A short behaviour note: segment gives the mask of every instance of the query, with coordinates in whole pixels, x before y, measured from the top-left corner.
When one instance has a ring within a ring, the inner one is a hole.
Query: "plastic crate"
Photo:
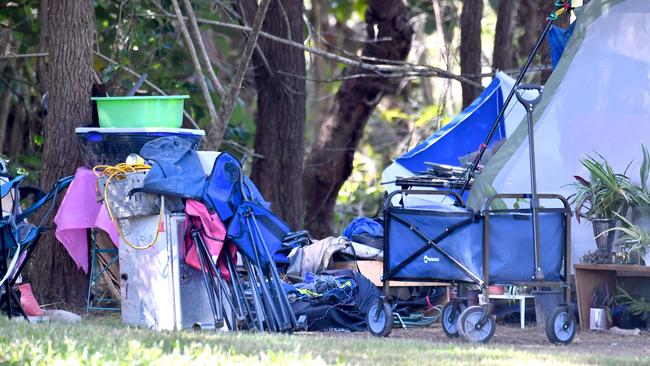
[[[86,166],[92,167],[99,165],[115,165],[124,162],[127,156],[132,153],[139,153],[142,147],[148,142],[161,137],[174,136],[180,137],[190,142],[193,149],[198,150],[205,132],[201,130],[170,128],[77,128],[75,131]]]

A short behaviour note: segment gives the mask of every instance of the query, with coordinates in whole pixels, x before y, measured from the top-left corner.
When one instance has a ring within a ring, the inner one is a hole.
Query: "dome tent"
[[[566,197],[573,193],[573,175],[588,175],[579,162],[585,155],[598,153],[605,157],[616,172],[623,172],[629,163],[634,160],[628,171],[633,179],[638,179],[638,170],[641,159],[641,143],[650,143],[650,25],[650,0],[604,0],[591,2],[578,10],[574,32],[556,68],[544,88],[544,96],[534,112],[538,193],[559,193]],[[476,178],[468,203],[471,207],[480,208],[491,188],[500,193],[528,192],[530,188],[529,156],[526,124],[522,122]],[[591,224],[583,220],[578,224],[574,217],[572,224],[572,262],[577,262],[584,252],[595,248]]]

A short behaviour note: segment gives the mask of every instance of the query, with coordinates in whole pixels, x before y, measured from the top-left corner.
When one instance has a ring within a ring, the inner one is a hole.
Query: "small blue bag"
[[[383,237],[384,231],[383,224],[377,220],[364,217],[357,217],[349,223],[347,227],[343,231],[342,235],[349,239],[353,239],[353,235],[363,235],[371,237],[378,238]]]

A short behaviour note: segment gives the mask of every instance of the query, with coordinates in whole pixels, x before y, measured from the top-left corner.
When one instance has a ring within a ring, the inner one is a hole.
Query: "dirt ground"
[[[569,352],[579,352],[624,355],[633,354],[639,356],[647,356],[650,364],[650,332],[642,330],[639,336],[613,334],[609,332],[579,331],[570,345],[566,346],[552,346],[546,337],[544,329],[529,325],[524,329],[508,324],[498,324],[495,334],[490,343],[500,345],[531,350],[552,347],[562,347]],[[393,329],[390,338],[413,339],[428,341],[439,344],[467,344],[467,342],[459,338],[451,339],[444,335],[440,323],[436,323],[431,326],[405,329]],[[347,336],[352,337],[372,337],[368,332],[359,333],[329,333],[333,337]]]

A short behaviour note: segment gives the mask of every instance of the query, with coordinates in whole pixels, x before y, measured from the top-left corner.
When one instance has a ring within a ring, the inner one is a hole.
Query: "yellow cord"
[[[121,163],[115,166],[101,165],[93,167],[93,171],[97,177],[107,176],[107,178],[104,189],[104,198],[109,216],[115,225],[119,235],[126,244],[136,250],[143,250],[152,247],[157,241],[160,231],[163,215],[163,205],[161,204],[158,221],[155,234],[152,241],[143,246],[139,246],[135,245],[128,240],[120,228],[119,224],[111,211],[111,207],[108,201],[109,200],[108,189],[110,181],[113,179],[124,180],[127,173],[131,173],[142,172],[150,170],[151,166],[144,164],[132,164]],[[99,181],[95,184],[97,189],[99,192]]]

